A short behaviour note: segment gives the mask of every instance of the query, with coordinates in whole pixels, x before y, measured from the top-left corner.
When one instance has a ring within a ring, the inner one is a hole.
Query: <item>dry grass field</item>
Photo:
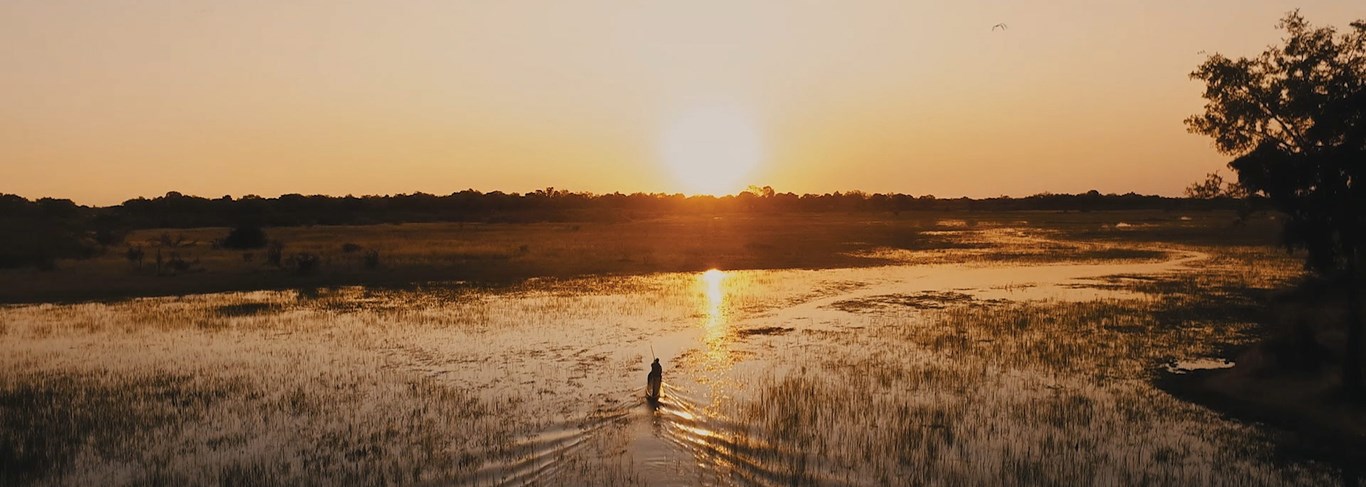
[[[942,237],[942,231],[1010,226],[1039,228],[1077,241],[1181,242],[1219,245],[1275,243],[1275,223],[1262,216],[1237,226],[1232,212],[1117,211],[1113,212],[1064,212],[732,215],[677,217],[614,223],[572,223],[496,224],[448,223],[266,228],[267,238],[282,243],[280,266],[267,262],[268,248],[245,251],[213,248],[212,242],[226,236],[228,228],[138,230],[127,238],[127,245],[142,247],[144,256],[140,267],[127,260],[125,247],[112,247],[96,259],[60,261],[51,272],[28,269],[0,271],[0,302],[51,302],[262,289],[297,289],[359,284],[392,287],[439,281],[468,281],[481,284],[507,284],[528,278],[730,269],[762,269],[854,267],[885,264],[876,249],[945,250],[982,246],[974,257],[1006,261],[1045,261],[1088,257],[1038,248],[1000,248]],[[289,260],[302,253],[318,257],[316,266],[301,273]],[[166,262],[177,255],[189,268],[177,271],[155,263],[158,252]],[[1092,258],[1123,258],[1123,250],[1109,250]],[[374,250],[377,265],[367,266],[366,253]]]

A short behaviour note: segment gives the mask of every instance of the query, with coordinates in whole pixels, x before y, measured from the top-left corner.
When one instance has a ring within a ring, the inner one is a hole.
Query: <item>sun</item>
[[[732,194],[744,188],[745,180],[761,161],[763,154],[760,134],[751,117],[742,110],[725,107],[703,107],[684,112],[669,125],[663,134],[660,148],[662,160],[684,192],[695,194]]]

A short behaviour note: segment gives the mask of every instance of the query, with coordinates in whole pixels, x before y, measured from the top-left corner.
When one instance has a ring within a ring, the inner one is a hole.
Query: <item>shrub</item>
[[[158,238],[158,243],[161,247],[172,248],[176,248],[187,247],[195,245],[198,242],[191,241],[183,234],[178,234],[174,236],[167,232],[163,232]]]
[[[242,225],[233,229],[223,240],[221,244],[222,247],[232,249],[248,249],[261,248],[266,246],[268,242],[265,232],[258,225]]]
[[[311,274],[319,268],[321,263],[321,259],[319,255],[305,252],[301,252],[296,254],[289,259],[290,266],[294,268],[295,272],[301,275],[306,275]]]
[[[284,244],[278,240],[270,242],[269,246],[266,252],[266,262],[270,265],[277,267],[283,267],[282,259],[283,255]]]
[[[145,255],[144,249],[140,246],[129,246],[125,254],[126,259],[128,260],[130,264],[136,267],[141,268]]]
[[[165,264],[165,268],[169,269],[172,275],[183,273],[198,271],[197,267],[199,260],[190,261],[185,259],[177,252],[171,252]]]

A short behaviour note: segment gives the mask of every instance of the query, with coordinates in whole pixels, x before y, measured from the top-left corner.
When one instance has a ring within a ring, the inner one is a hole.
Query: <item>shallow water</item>
[[[93,425],[85,431],[62,431],[70,445],[28,464],[23,482],[214,483],[240,478],[265,483],[564,483],[681,485],[708,484],[1134,484],[1317,484],[1338,475],[1332,466],[1277,461],[1264,432],[1172,398],[1149,384],[1166,363],[1203,363],[1217,344],[1236,339],[1245,324],[1184,323],[1168,330],[1153,319],[1164,298],[1123,285],[1126,279],[1207,272],[1209,254],[1181,249],[1162,261],[1036,265],[900,265],[859,269],[739,271],[532,281],[516,288],[491,290],[439,285],[408,291],[342,290],[235,293],[97,304],[17,306],[0,311],[0,383],[10,395],[32,394],[28,409],[50,408]],[[665,394],[658,404],[643,399],[645,377],[652,354],[665,363]],[[120,426],[106,417],[119,410],[135,418]],[[41,385],[63,377],[80,379],[72,385]],[[113,399],[90,399],[105,386]],[[11,408],[11,420],[34,423]]]

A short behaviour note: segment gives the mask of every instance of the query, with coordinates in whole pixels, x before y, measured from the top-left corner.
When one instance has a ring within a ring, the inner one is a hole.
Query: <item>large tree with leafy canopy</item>
[[[1235,158],[1228,164],[1238,175],[1238,183],[1251,193],[1266,196],[1286,217],[1283,242],[1291,248],[1306,250],[1306,268],[1343,285],[1348,290],[1348,326],[1342,378],[1345,390],[1362,393],[1361,259],[1366,247],[1366,131],[1366,21],[1358,20],[1343,34],[1332,27],[1313,27],[1297,11],[1287,14],[1278,24],[1287,37],[1255,57],[1231,59],[1218,54],[1211,55],[1190,76],[1205,83],[1205,112],[1185,120],[1190,131],[1212,137],[1218,150]]]

